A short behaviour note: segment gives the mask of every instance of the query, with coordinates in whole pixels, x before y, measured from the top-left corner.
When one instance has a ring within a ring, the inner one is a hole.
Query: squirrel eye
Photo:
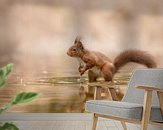
[[[76,48],[73,48],[73,51],[76,51]]]

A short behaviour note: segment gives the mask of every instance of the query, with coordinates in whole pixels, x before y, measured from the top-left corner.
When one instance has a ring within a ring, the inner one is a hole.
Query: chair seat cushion
[[[126,102],[113,101],[101,100],[90,100],[86,102],[86,107],[85,107],[87,112],[90,112],[105,115],[116,117],[128,119],[133,120],[141,120],[142,118],[143,105],[141,104],[132,103]],[[159,122],[163,122],[163,117],[161,113],[160,108],[156,107],[152,107],[151,116],[151,121]]]

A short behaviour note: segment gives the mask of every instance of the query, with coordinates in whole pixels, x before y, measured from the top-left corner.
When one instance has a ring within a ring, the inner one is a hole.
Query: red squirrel
[[[157,67],[156,63],[151,55],[150,55],[144,51],[136,50],[127,50],[119,54],[113,61],[109,58],[100,52],[87,50],[83,45],[83,44],[78,36],[75,40],[74,45],[69,48],[67,52],[68,55],[72,57],[75,57],[84,62],[84,63],[83,67],[81,64],[79,67],[79,71],[82,76],[88,69],[88,74],[89,82],[95,82],[98,77],[100,76],[104,77],[105,81],[112,81],[114,74],[122,67],[129,62],[133,62],[138,63],[144,65],[149,68],[155,68]]]

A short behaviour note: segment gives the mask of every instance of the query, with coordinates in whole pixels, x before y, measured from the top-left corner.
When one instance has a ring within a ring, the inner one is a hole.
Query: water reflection
[[[55,112],[59,113],[68,112],[85,112],[84,107],[86,101],[92,99],[93,99],[94,88],[93,86],[89,86],[87,79],[87,77],[82,77],[82,85],[80,82],[80,77],[46,77],[44,76],[40,78],[30,79],[31,78],[25,79],[18,75],[12,75],[9,80],[9,84],[7,84],[7,87],[0,91],[0,106],[11,99],[15,94],[21,91],[32,91],[42,93],[42,94],[37,100],[30,104],[28,104],[24,106],[18,106],[14,107],[9,110],[11,112]],[[130,73],[124,73],[120,74],[117,74],[114,79],[114,83],[110,85],[115,85],[117,88],[117,92],[119,99],[121,99],[126,88],[126,85],[129,79],[130,75]],[[107,99],[107,92],[105,87],[102,92],[103,99]]]

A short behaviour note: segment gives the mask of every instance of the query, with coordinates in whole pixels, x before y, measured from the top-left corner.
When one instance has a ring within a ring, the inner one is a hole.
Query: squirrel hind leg
[[[96,81],[98,77],[92,70],[89,70],[88,72],[88,76],[89,82],[96,82]]]
[[[107,73],[103,73],[103,78],[104,76],[105,81],[112,81],[112,75],[110,71],[109,73],[105,74]]]
[[[112,81],[113,77],[113,72],[111,70],[110,66],[106,64],[107,65],[104,65],[101,71],[102,71],[102,76],[104,77],[105,81]]]

